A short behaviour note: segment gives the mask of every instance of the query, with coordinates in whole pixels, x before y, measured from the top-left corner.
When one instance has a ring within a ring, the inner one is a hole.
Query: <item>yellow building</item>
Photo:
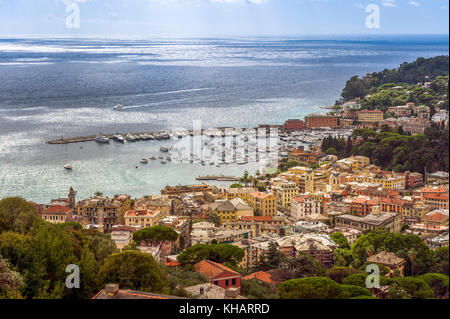
[[[209,213],[213,213],[217,214],[220,220],[221,225],[226,222],[231,222],[238,221],[238,212],[235,207],[230,200],[218,200],[213,203],[208,205],[208,207]]]
[[[145,228],[152,227],[159,224],[159,222],[161,215],[159,211],[155,211],[147,209],[143,210],[130,210],[126,212],[124,217],[126,226],[131,226]]]
[[[359,122],[372,123],[378,123],[384,120],[383,112],[379,110],[364,110],[358,112],[358,120]]]
[[[237,197],[247,202],[249,201],[249,195],[257,191],[255,188],[252,188],[248,187],[246,188],[225,188],[221,190],[224,194],[224,195],[227,200],[231,200]]]
[[[380,184],[385,188],[388,189],[401,190],[405,189],[405,180],[404,176],[382,177],[373,176],[369,175],[362,175],[360,176],[353,176],[353,181],[356,182],[366,182]]]
[[[274,194],[277,198],[277,204],[281,206],[283,208],[285,208],[291,205],[292,200],[295,196],[299,194],[299,187],[298,189],[296,182],[283,181],[279,183],[273,188]]]
[[[370,165],[370,158],[365,156],[351,156],[350,159],[355,160],[358,162],[358,169],[360,170],[365,167],[369,165]]]
[[[250,195],[249,205],[252,206],[255,211],[257,216],[276,216],[277,212],[277,197],[271,194],[258,192],[255,192]]]

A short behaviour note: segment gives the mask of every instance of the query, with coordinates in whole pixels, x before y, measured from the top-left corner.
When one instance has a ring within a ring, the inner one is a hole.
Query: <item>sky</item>
[[[449,22],[449,0],[264,0],[33,0],[0,0],[0,37],[20,35],[27,36],[73,36],[134,37],[203,37],[226,36],[289,36],[312,35],[391,34],[448,34]],[[379,9],[379,28],[367,28],[366,19],[375,11],[365,12],[369,5]]]

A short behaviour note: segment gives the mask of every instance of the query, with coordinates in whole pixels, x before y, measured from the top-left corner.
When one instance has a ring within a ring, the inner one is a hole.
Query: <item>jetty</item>
[[[196,180],[201,181],[214,181],[212,180],[221,181],[239,181],[239,177],[230,176],[218,175],[209,175],[205,176],[200,176],[196,177]]]

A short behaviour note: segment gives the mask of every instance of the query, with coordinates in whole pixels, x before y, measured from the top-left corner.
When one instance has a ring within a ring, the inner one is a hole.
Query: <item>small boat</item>
[[[110,142],[109,138],[106,137],[102,135],[100,135],[96,137],[95,140],[96,142],[101,143],[108,143]]]
[[[128,133],[125,137],[125,140],[132,142],[135,142],[136,140],[136,139],[133,135],[129,134]]]
[[[148,159],[147,158],[143,158],[143,160],[142,158],[140,162],[143,164],[147,164],[148,163]]]
[[[117,142],[124,143],[125,141],[124,137],[120,135],[114,135],[113,138],[113,140]]]
[[[152,155],[151,160],[156,160],[158,158],[154,156],[153,157]]]
[[[165,159],[168,161],[172,161],[171,157],[169,156]]]
[[[161,152],[167,152],[170,150],[166,147],[162,146],[160,149]]]
[[[65,164],[64,167],[66,170],[72,170],[72,166],[69,164]]]
[[[113,107],[114,112],[115,111],[119,111],[124,109],[124,108],[121,104],[117,104],[117,105]]]
[[[162,162],[161,160],[161,164],[167,164],[167,162],[163,160]]]

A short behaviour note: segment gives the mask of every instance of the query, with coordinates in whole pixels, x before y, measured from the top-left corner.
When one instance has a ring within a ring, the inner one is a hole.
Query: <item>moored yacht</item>
[[[121,135],[118,134],[113,136],[113,140],[117,142],[124,143],[125,141],[124,137]]]
[[[100,135],[96,137],[95,140],[96,142],[101,143],[108,143],[110,142],[109,138],[105,137],[107,136]]]

